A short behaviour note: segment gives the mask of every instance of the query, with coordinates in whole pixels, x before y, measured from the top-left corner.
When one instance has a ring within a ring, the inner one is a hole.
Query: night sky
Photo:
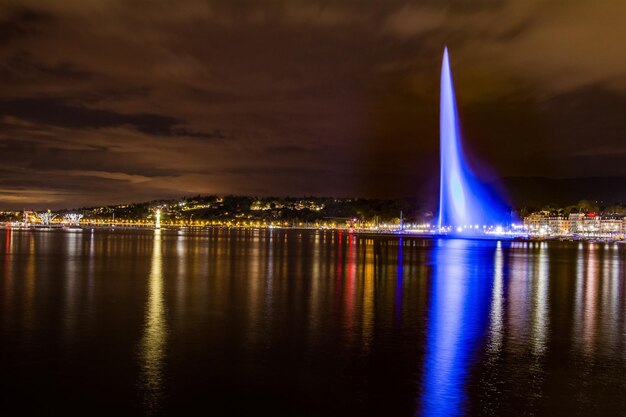
[[[435,189],[438,178],[438,89],[442,50],[449,46],[465,140],[479,159],[488,163],[487,177],[626,177],[626,3],[622,0],[531,1],[527,0],[431,1],[268,1],[180,1],[2,0],[0,6],[0,202],[1,208],[66,207],[207,194],[310,195],[404,197]]]

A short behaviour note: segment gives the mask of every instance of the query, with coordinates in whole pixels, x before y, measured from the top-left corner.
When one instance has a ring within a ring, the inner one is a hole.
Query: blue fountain
[[[440,195],[438,221],[437,225],[439,234],[470,236],[474,235],[503,234],[509,227],[512,221],[510,208],[503,197],[489,184],[481,180],[470,167],[463,149],[460,133],[456,102],[447,47],[444,49],[441,78],[440,121]]]

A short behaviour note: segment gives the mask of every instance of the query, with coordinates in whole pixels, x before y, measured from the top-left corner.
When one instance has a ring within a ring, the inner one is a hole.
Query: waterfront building
[[[546,211],[534,213],[524,218],[524,228],[530,235],[545,236],[564,236],[570,234],[570,219],[564,216],[554,214]]]
[[[601,217],[600,222],[600,233],[603,235],[609,235],[611,236],[622,235],[626,233],[626,229],[624,227],[626,224],[626,218],[622,215],[607,215]]]
[[[561,237],[569,236],[576,237],[622,238],[626,233],[626,216],[622,215],[614,214],[601,215],[594,212],[584,213],[570,213],[568,216],[556,214],[548,211],[542,211],[531,214],[524,219],[524,229],[530,236]]]

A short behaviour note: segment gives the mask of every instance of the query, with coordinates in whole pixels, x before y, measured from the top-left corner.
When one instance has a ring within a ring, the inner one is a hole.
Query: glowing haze
[[[508,220],[510,211],[502,198],[492,189],[478,178],[469,165],[462,146],[454,89],[451,72],[447,46],[444,51],[441,76],[440,121],[440,193],[438,223],[439,230],[450,228],[452,232],[481,232],[491,227],[503,226]]]
[[[626,2],[622,0],[590,0],[533,2],[526,0],[333,0],[276,0],[265,2],[223,0],[132,1],[124,0],[1,0],[0,13],[0,209],[41,209],[116,204],[203,194],[277,196],[410,197],[423,200],[424,211],[436,211],[438,202],[438,124],[437,109],[442,46],[446,42],[463,72],[454,75],[465,133],[477,155],[481,155],[498,172],[490,180],[503,180],[516,206],[570,205],[581,199],[603,200],[609,205],[626,199],[626,56],[623,52],[626,35]],[[621,179],[612,182],[597,177]]]

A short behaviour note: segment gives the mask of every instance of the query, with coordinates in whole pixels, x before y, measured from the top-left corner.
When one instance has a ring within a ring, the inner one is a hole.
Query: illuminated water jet
[[[510,210],[507,205],[494,189],[477,177],[467,162],[462,146],[456,102],[447,47],[444,49],[441,77],[440,122],[440,193],[438,221],[438,233],[455,234],[480,234],[504,232],[511,222]]]

